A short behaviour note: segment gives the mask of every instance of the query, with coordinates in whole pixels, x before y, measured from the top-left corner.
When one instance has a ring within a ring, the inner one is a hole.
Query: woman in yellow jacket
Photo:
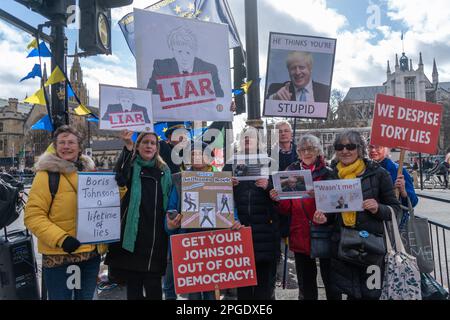
[[[78,171],[95,171],[95,165],[92,159],[81,154],[82,139],[78,131],[69,126],[62,126],[55,131],[53,144],[56,148],[56,153],[46,152],[41,156],[35,166],[36,172],[25,211],[25,226],[38,238],[38,250],[42,255],[42,271],[50,300],[92,300],[95,290],[100,261],[100,253],[96,245],[83,245],[75,238],[76,230]],[[59,173],[59,184],[53,200],[51,193],[49,183],[49,172]],[[70,276],[81,277],[73,281],[67,281]]]

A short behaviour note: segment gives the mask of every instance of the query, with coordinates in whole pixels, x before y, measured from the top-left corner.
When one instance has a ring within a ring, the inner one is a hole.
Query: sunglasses
[[[352,144],[336,144],[334,147],[335,150],[338,151],[343,151],[344,149],[344,148],[349,151],[353,151],[357,149],[358,145],[356,144],[350,143]]]

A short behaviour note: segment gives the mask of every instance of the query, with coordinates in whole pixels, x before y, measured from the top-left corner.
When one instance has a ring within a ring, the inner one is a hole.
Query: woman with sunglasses
[[[330,273],[330,280],[331,290],[338,294],[346,294],[349,299],[378,300],[381,294],[381,289],[368,287],[368,279],[375,274],[367,268],[339,259],[337,254],[339,245],[341,229],[346,228],[354,229],[371,234],[384,235],[384,221],[391,221],[391,213],[389,206],[396,212],[400,212],[400,204],[395,195],[392,182],[389,173],[378,164],[366,158],[366,143],[358,132],[349,130],[337,136],[334,145],[337,162],[333,168],[332,179],[361,179],[363,198],[363,211],[357,212],[345,212],[341,214],[327,215],[319,211],[315,212],[313,220],[316,224],[333,223],[335,227],[332,238],[332,255]],[[384,260],[380,259],[379,267],[381,279],[378,279],[381,284],[384,266]]]

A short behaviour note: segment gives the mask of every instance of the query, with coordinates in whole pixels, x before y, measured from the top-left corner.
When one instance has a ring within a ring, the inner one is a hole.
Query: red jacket
[[[289,242],[290,250],[296,253],[302,253],[306,255],[310,255],[310,220],[312,223],[313,216],[316,210],[315,199],[313,198],[306,198],[302,199],[298,199],[282,200],[278,203],[277,208],[279,213],[285,215],[291,215]],[[330,172],[322,158],[319,157],[315,165],[309,168],[300,162],[296,162],[290,165],[285,171],[303,170],[308,169],[312,170],[313,181],[325,180],[328,179]]]

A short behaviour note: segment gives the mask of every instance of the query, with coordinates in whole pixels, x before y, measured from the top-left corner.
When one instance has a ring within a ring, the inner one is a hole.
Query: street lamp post
[[[247,81],[253,80],[253,84],[250,88],[248,94],[248,125],[259,128],[263,124],[261,119],[260,110],[259,61],[258,28],[257,0],[245,0],[245,19],[246,41],[247,63]]]

